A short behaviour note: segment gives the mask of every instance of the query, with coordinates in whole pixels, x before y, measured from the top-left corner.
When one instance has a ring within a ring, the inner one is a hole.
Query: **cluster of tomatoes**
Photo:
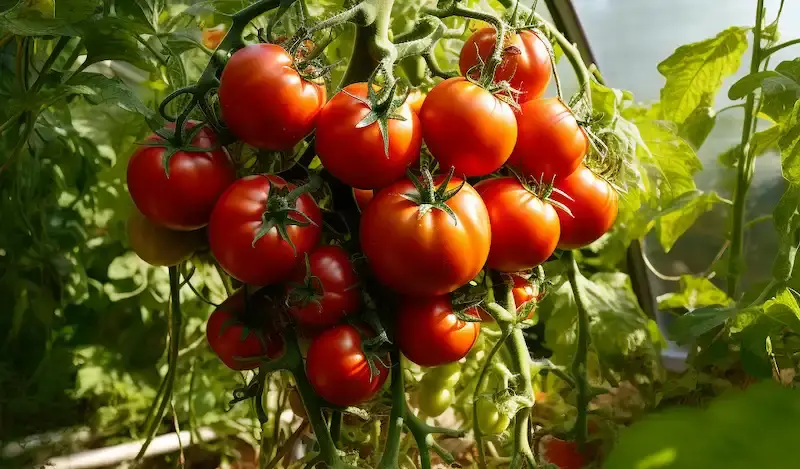
[[[303,53],[293,55],[278,44],[251,44],[232,54],[223,71],[218,92],[222,121],[234,136],[251,147],[272,151],[290,151],[313,131],[315,152],[330,175],[353,188],[362,211],[358,238],[371,275],[401,298],[395,316],[394,341],[406,358],[424,367],[454,363],[465,356],[477,339],[481,322],[465,320],[451,300],[452,293],[470,282],[486,267],[512,276],[517,307],[539,296],[525,274],[548,259],[557,247],[568,249],[589,245],[610,229],[616,217],[617,195],[610,185],[582,164],[590,145],[586,134],[568,107],[558,99],[542,98],[552,73],[548,45],[529,30],[511,35],[493,79],[515,90],[511,99],[477,83],[480,66],[494,49],[495,31],[489,27],[472,34],[461,52],[460,68],[464,76],[439,82],[425,97],[380,102],[378,89],[367,83],[349,84],[328,101],[325,85],[307,75]],[[313,334],[306,358],[307,376],[318,394],[335,405],[353,405],[371,399],[388,376],[386,359],[374,359],[362,350],[362,337],[370,331],[344,323],[362,308],[361,284],[348,253],[341,246],[323,243],[323,215],[308,186],[298,187],[277,175],[251,175],[238,179],[236,166],[211,129],[189,121],[183,130],[185,144],[174,146],[170,126],[144,143],[129,160],[128,187],[137,208],[137,224],[173,237],[194,235],[204,228],[212,255],[225,272],[248,287],[282,286],[282,299],[260,298],[240,290],[215,310],[208,321],[207,336],[211,347],[228,367],[239,370],[256,368],[262,358],[280,355],[283,345],[280,334],[263,334],[260,301],[284,304],[295,324]],[[131,245],[148,262],[171,266],[186,258],[198,245],[190,243],[163,259],[148,258],[146,242],[131,236]],[[433,159],[450,174],[431,175],[426,165],[419,176],[408,170],[419,162],[424,143]],[[549,198],[566,209],[557,211]]]

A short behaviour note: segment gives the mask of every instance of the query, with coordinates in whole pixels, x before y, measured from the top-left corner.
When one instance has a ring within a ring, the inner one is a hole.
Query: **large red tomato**
[[[582,469],[586,462],[584,457],[579,451],[576,441],[566,441],[551,437],[542,441],[543,451],[543,455],[546,460],[551,463],[562,469]]]
[[[534,33],[530,31],[523,31],[518,34],[509,34],[503,46],[502,61],[495,71],[494,81],[499,82],[505,80],[515,89],[519,91],[518,100],[521,103],[538,98],[544,93],[549,83],[552,72],[552,67],[549,49],[545,43]],[[468,38],[461,50],[459,61],[459,67],[462,75],[466,76],[469,70],[479,64],[478,55],[485,64],[494,49],[497,34],[495,28],[487,27],[477,31]],[[476,69],[471,76],[477,79],[480,75],[480,71]]]
[[[239,290],[219,306],[211,315],[208,320],[206,333],[208,342],[211,348],[224,364],[234,370],[247,370],[257,368],[261,362],[255,358],[265,356],[270,359],[275,358],[281,354],[284,346],[282,337],[278,333],[262,334],[262,327],[251,328],[244,324],[245,308],[245,296],[243,290]],[[255,309],[255,318],[264,306],[257,298],[251,298],[246,306]],[[266,318],[259,318],[259,323],[251,326],[266,326]]]
[[[321,237],[322,215],[311,194],[305,193],[294,201],[287,200],[286,194],[296,187],[275,175],[255,175],[239,179],[221,196],[212,214],[208,230],[211,251],[223,269],[233,277],[245,283],[256,285],[268,285],[285,280],[306,254],[319,244]],[[256,237],[265,224],[276,223],[256,241]],[[285,231],[291,244],[282,237],[278,227],[282,222],[285,226]]]
[[[576,249],[591,244],[612,228],[618,213],[618,195],[615,189],[605,180],[597,176],[585,166],[581,165],[573,174],[566,178],[556,182],[555,187],[570,196],[573,200],[569,200],[555,192],[550,195],[552,199],[561,203],[570,209],[572,216],[562,211],[558,211],[561,228],[561,236],[558,246],[562,249]]]
[[[443,210],[432,207],[425,202],[426,196],[408,179],[403,179],[379,191],[363,212],[360,225],[360,238],[362,250],[378,280],[400,293],[421,296],[440,295],[451,292],[473,279],[482,269],[488,256],[491,239],[491,231],[486,207],[474,188],[466,184],[444,204],[451,209],[455,219]],[[461,180],[454,177],[447,185],[448,190],[457,188]],[[440,175],[435,180],[435,186],[439,187],[444,181]],[[430,190],[422,186],[422,192]]]
[[[518,272],[531,269],[547,260],[553,253],[559,241],[560,228],[558,215],[552,205],[544,201],[521,184],[515,177],[503,177],[483,180],[474,186],[487,206],[491,225],[492,236],[491,247],[487,262],[488,267],[503,272]]]
[[[523,104],[517,114],[517,120],[519,127],[519,137],[516,142],[512,163],[521,165],[522,171],[535,179],[550,183],[554,177],[563,178],[575,171],[584,159],[589,147],[589,139],[568,107],[557,98],[546,98],[529,101]]]
[[[308,255],[309,273],[304,262],[300,264],[290,280],[288,303],[290,312],[302,326],[313,327],[325,327],[334,325],[346,315],[356,313],[360,306],[360,293],[357,287],[358,279],[347,252],[339,246],[325,245],[317,248]]]
[[[383,187],[403,177],[409,165],[418,160],[422,141],[422,131],[418,117],[406,102],[393,112],[405,119],[388,119],[388,155],[385,150],[383,137],[378,123],[374,122],[364,127],[359,127],[359,123],[371,112],[366,100],[368,89],[366,83],[356,83],[347,86],[326,104],[319,116],[315,138],[316,151],[323,165],[334,177],[351,186],[362,189],[371,189]]]
[[[199,148],[209,148],[205,151],[191,151],[177,150],[168,160],[169,175],[165,170],[164,161],[165,152],[170,151],[164,146],[150,146],[163,140],[155,134],[149,137],[145,145],[139,147],[130,158],[127,169],[127,183],[130,194],[138,210],[154,223],[174,230],[189,231],[204,227],[209,221],[210,214],[217,200],[222,193],[236,178],[236,172],[232,161],[226,151],[220,147],[214,148],[217,144],[216,136],[209,128],[203,128],[192,139],[191,146]],[[184,135],[188,134],[198,123],[190,122],[185,126]]]
[[[454,314],[451,300],[448,295],[420,298],[405,298],[397,314],[397,323],[395,333],[395,340],[402,353],[411,361],[421,366],[436,366],[454,362],[466,356],[478,337],[480,330],[480,323],[463,321]]]
[[[306,365],[306,372],[309,380],[316,393],[330,403],[341,406],[357,405],[370,399],[380,390],[388,376],[388,369],[378,360],[373,361],[379,374],[372,376],[367,358],[362,348],[362,340],[358,329],[350,325],[339,325],[326,330],[314,338],[308,350]]]
[[[281,46],[273,44],[255,44],[244,47],[233,54],[226,64],[220,80],[219,95],[221,113],[227,127],[241,140],[254,147],[274,151],[291,149],[313,129],[318,115],[326,100],[326,91],[324,86],[304,79],[293,67],[293,58]]]
[[[433,156],[438,160],[442,169],[446,171],[452,166],[458,176],[481,176],[494,172],[504,164],[511,154],[517,137],[517,124],[514,111],[511,106],[483,88],[461,77],[444,80],[433,88],[425,99],[420,112],[420,120],[422,124],[424,140]]]

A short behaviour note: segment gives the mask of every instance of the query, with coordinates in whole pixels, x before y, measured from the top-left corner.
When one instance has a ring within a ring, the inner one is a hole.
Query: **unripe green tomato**
[[[453,362],[440,366],[429,368],[425,375],[424,380],[433,380],[440,383],[447,388],[451,388],[455,386],[461,378],[461,369],[463,365],[457,362]]]
[[[510,422],[508,417],[500,413],[496,405],[492,402],[485,399],[480,399],[477,404],[477,416],[478,426],[481,432],[486,435],[492,435],[501,433],[506,430]]]
[[[430,417],[437,417],[443,413],[449,408],[453,401],[453,392],[447,387],[443,386],[443,383],[436,381],[423,379],[417,393],[418,406],[421,412]]]

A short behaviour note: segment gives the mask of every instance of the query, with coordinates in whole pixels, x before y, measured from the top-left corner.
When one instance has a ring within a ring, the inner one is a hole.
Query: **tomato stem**
[[[572,251],[566,251],[563,257],[566,264],[567,274],[578,313],[577,318],[577,345],[571,368],[577,391],[577,406],[578,414],[574,430],[580,451],[584,452],[586,444],[588,431],[588,421],[587,410],[590,398],[589,394],[588,371],[587,367],[590,337],[588,312],[578,280],[580,273]]]

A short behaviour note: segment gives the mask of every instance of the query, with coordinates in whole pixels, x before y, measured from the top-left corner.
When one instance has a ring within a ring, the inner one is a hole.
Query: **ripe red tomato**
[[[549,83],[552,72],[550,53],[546,44],[534,33],[530,31],[523,31],[518,34],[510,34],[505,42],[502,54],[503,60],[495,71],[494,81],[499,82],[505,80],[515,89],[521,92],[518,97],[519,103],[538,98],[544,93]],[[479,64],[478,54],[485,64],[494,49],[497,31],[492,27],[486,27],[475,32],[465,42],[461,50],[459,61],[459,67],[462,75],[466,76],[469,69]],[[480,71],[476,70],[471,76],[476,80],[480,75]]]
[[[540,300],[542,295],[537,285],[520,276],[515,275],[511,277],[513,281],[512,293],[514,298],[517,311],[526,306],[531,300]],[[492,322],[493,318],[487,313],[483,307],[478,307],[477,311],[482,321],[487,322]],[[526,319],[532,319],[536,310],[534,305],[531,309]]]
[[[211,348],[226,366],[234,370],[247,370],[257,368],[260,364],[260,360],[246,360],[264,356],[273,359],[279,356],[283,351],[284,344],[281,336],[276,331],[264,336],[259,327],[251,328],[244,324],[243,320],[245,311],[245,298],[243,290],[239,290],[219,306],[211,315],[208,320],[206,333],[208,342]],[[258,299],[252,299],[253,303],[247,305],[251,308],[259,309],[264,306]]]
[[[346,315],[356,313],[360,306],[360,293],[357,287],[358,279],[347,252],[339,246],[325,245],[317,248],[308,255],[310,270],[308,275],[305,263],[300,263],[291,279],[293,283],[288,286],[289,295],[288,299],[289,311],[301,325],[308,327],[325,327],[335,325]],[[306,275],[310,276],[306,284]]]
[[[512,153],[517,136],[517,123],[511,106],[486,90],[462,77],[447,79],[435,86],[425,99],[420,112],[420,119],[423,128],[424,140],[433,156],[438,160],[443,170],[448,170],[451,166],[455,167],[455,175],[482,176],[495,171],[503,165]]]
[[[618,213],[618,195],[616,191],[608,182],[597,176],[585,166],[581,165],[571,176],[556,182],[555,187],[569,195],[573,200],[569,200],[555,192],[550,195],[552,199],[561,203],[570,209],[572,216],[560,210],[558,212],[561,228],[561,234],[558,246],[562,249],[576,249],[591,244],[612,228]]]
[[[516,142],[512,163],[520,165],[523,172],[537,180],[543,179],[544,182],[551,182],[554,177],[563,178],[575,171],[584,159],[589,147],[589,139],[568,107],[557,98],[546,98],[529,101],[523,104],[517,114],[517,120],[519,128],[519,137]]]
[[[281,237],[278,229],[274,226],[255,242],[255,237],[263,225],[263,217],[272,207],[287,204],[285,194],[296,187],[275,175],[255,175],[240,179],[230,186],[220,198],[211,216],[208,231],[211,251],[222,268],[229,274],[241,282],[256,285],[267,285],[283,281],[288,277],[304,256],[319,244],[321,237],[322,216],[319,208],[311,195],[307,193],[302,194],[290,207],[304,214],[314,223],[308,223],[307,219],[293,210],[288,216],[295,223],[305,223],[304,226],[287,223],[286,232],[295,248]],[[272,214],[278,218],[286,215],[278,210]]]
[[[551,437],[543,440],[543,455],[546,460],[562,469],[582,469],[586,462],[583,455],[578,450],[577,443],[573,441],[566,441]]]
[[[451,300],[448,295],[418,298],[406,297],[397,313],[397,323],[395,333],[395,340],[403,355],[411,361],[421,366],[437,366],[457,361],[466,356],[478,337],[480,330],[480,323],[463,321],[454,314]]]
[[[187,231],[197,230],[208,224],[210,215],[217,200],[222,193],[236,178],[235,166],[227,153],[222,147],[211,150],[217,143],[216,135],[209,128],[202,128],[191,141],[191,146],[210,149],[206,151],[190,151],[178,150],[169,159],[169,177],[166,172],[163,161],[164,153],[169,150],[164,146],[140,146],[130,158],[127,168],[127,183],[130,194],[136,206],[142,214],[155,223],[174,230]],[[164,140],[155,134],[148,137],[147,144]],[[198,124],[190,121],[185,127],[184,135]],[[174,124],[168,127],[174,128]]]
[[[444,211],[434,208],[422,213],[423,207],[403,196],[419,197],[420,192],[409,179],[403,179],[379,191],[363,213],[360,224],[360,239],[362,250],[378,280],[400,293],[419,296],[440,295],[451,292],[473,279],[481,270],[486,262],[491,242],[491,231],[486,207],[478,194],[472,186],[465,184],[458,193],[445,202],[455,215],[456,221]],[[447,189],[455,189],[462,181],[454,177],[447,185]],[[444,177],[439,175],[434,181],[437,188],[443,183]]]
[[[239,139],[254,147],[274,151],[290,149],[312,131],[319,113],[326,101],[326,91],[324,86],[304,79],[293,67],[293,59],[286,50],[276,44],[255,44],[244,47],[233,54],[226,64],[220,80],[219,97],[221,113],[226,125]]]
[[[492,234],[491,247],[486,266],[501,272],[518,272],[531,269],[547,260],[553,253],[558,243],[560,231],[559,218],[554,207],[526,189],[515,177],[504,177],[483,180],[474,186],[486,205],[489,215]]]
[[[127,225],[128,243],[132,250],[144,261],[155,266],[171,266],[176,265],[190,258],[193,253],[204,243],[204,233],[200,231],[187,232],[170,230],[152,222],[134,208],[128,218]]]
[[[342,406],[357,405],[370,399],[380,390],[388,376],[388,369],[379,361],[374,361],[379,373],[372,377],[367,358],[362,349],[362,340],[359,331],[352,325],[338,325],[326,330],[313,339],[308,351],[306,363],[306,372],[310,382],[317,394],[332,404]]]
[[[374,196],[374,190],[369,190],[353,188],[353,195],[357,205],[360,212],[363,212],[368,204],[370,203]]]
[[[323,165],[332,175],[346,184],[361,189],[371,189],[383,187],[403,177],[409,165],[418,160],[422,141],[422,132],[419,119],[406,102],[393,112],[401,116],[406,120],[389,119],[388,126],[389,147],[387,156],[385,150],[383,137],[377,122],[361,128],[357,126],[370,112],[369,106],[357,98],[366,99],[368,90],[366,83],[356,83],[347,86],[332,99],[323,109],[317,122],[316,139],[316,151]]]

